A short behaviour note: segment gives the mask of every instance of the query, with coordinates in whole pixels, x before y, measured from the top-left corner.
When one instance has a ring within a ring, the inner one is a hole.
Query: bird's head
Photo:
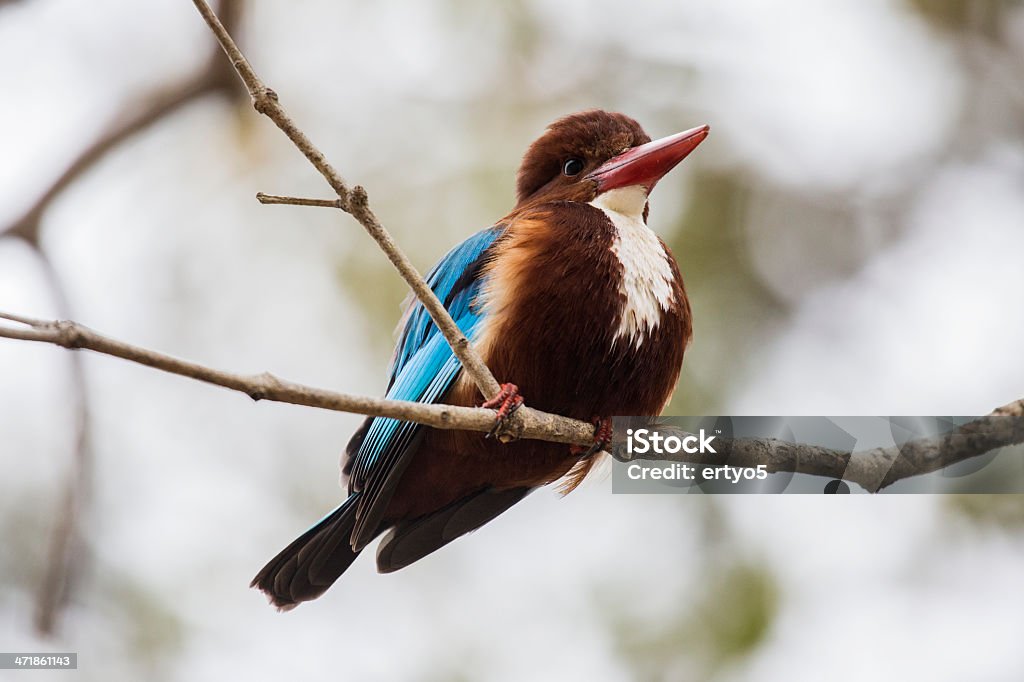
[[[646,219],[647,196],[656,183],[704,140],[710,129],[706,125],[653,141],[635,120],[622,114],[595,109],[565,116],[551,124],[543,135],[531,145],[524,156],[517,178],[517,209],[549,201],[575,201],[589,203],[601,197],[614,208],[624,213],[642,213]]]

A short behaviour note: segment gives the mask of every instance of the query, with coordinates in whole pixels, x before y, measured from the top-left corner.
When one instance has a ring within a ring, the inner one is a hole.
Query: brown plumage
[[[634,119],[619,113],[591,110],[564,117],[551,124],[543,135],[531,144],[525,154],[517,175],[517,206],[511,215],[528,206],[555,200],[589,202],[596,197],[596,189],[592,183],[580,183],[579,179],[609,159],[626,150],[650,142],[650,138]],[[584,161],[583,171],[572,177],[567,177],[562,172],[563,163],[569,158],[578,158]]]
[[[689,305],[678,267],[667,246],[646,229],[647,193],[661,177],[705,137],[706,127],[652,143],[637,122],[621,114],[590,110],[558,120],[527,150],[517,177],[517,206],[498,223],[500,234],[464,274],[483,284],[472,305],[483,315],[474,344],[499,381],[514,382],[530,407],[579,419],[659,414],[671,396],[692,331]],[[391,529],[378,548],[378,567],[383,573],[403,567],[494,518],[535,488],[564,478],[566,491],[578,485],[596,461],[560,444],[538,441],[498,442],[481,434],[419,427],[409,434],[401,455],[387,472],[366,474],[360,461],[370,420],[353,438],[344,471],[351,476],[349,501],[279,554],[253,581],[282,609],[319,595],[343,572],[367,542]],[[469,377],[461,373],[438,402],[477,406],[484,400]]]

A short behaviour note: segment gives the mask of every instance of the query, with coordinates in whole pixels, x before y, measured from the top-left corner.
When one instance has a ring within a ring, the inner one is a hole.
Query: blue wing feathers
[[[421,304],[415,300],[408,306],[390,370],[387,398],[428,403],[436,401],[452,386],[461,369],[461,364]],[[390,473],[418,442],[415,436],[421,427],[414,423],[387,418],[373,418],[356,451],[350,477],[350,490],[361,491],[358,516],[379,517],[383,510],[370,513],[371,508],[387,502],[395,482],[388,483]],[[482,287],[481,269],[487,257],[487,252],[504,230],[500,226],[479,232],[452,249],[429,273],[426,280],[466,336],[474,341],[484,313],[474,302]],[[364,545],[377,530],[357,521],[353,537],[353,545]]]
[[[474,235],[454,248],[428,273],[426,281],[462,329],[464,318],[471,314],[470,305],[479,288],[479,273],[487,250],[502,232],[502,228],[490,228]],[[429,315],[420,303],[414,299],[406,313],[403,328],[390,369],[390,384],[393,384],[405,365],[438,331]]]

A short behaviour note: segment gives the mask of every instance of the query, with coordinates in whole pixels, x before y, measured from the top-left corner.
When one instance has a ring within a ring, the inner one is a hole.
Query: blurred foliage
[[[968,519],[977,524],[998,526],[1008,530],[1019,531],[1024,530],[1024,495],[1018,494],[960,494],[946,496],[944,500],[949,511],[957,515]]]
[[[702,595],[697,607],[694,622],[698,629],[692,638],[713,669],[717,669],[732,660],[749,654],[766,638],[778,608],[778,589],[774,579],[763,565],[741,562],[710,578],[708,588]]]
[[[740,232],[750,191],[740,175],[701,170],[695,177],[690,200],[680,226],[668,243],[680,264],[693,310],[694,341],[684,362],[684,376],[666,414],[712,414],[723,409],[730,390],[745,377],[744,359],[749,358],[762,343],[775,319],[785,313],[785,308],[760,282],[753,274]],[[695,365],[700,367],[700,375],[686,370]]]
[[[626,605],[610,603],[607,609],[609,624],[622,658],[627,662],[636,678],[650,681],[715,679],[729,668],[754,652],[766,639],[779,610],[780,596],[778,584],[766,563],[751,556],[736,544],[734,533],[719,501],[711,496],[687,496],[679,501],[679,512],[698,524],[700,532],[700,550],[696,557],[700,564],[698,579],[687,585],[685,592],[692,598],[680,602],[670,617],[655,619],[629,613]]]
[[[707,566],[704,578],[692,586],[693,603],[682,605],[675,617],[657,621],[613,619],[613,630],[621,655],[627,660],[638,679],[653,681],[711,679],[724,669],[753,652],[767,637],[779,607],[779,592],[774,578],[763,564],[740,560],[723,568],[713,562]]]
[[[980,489],[994,494],[1013,498],[1013,492],[1024,489],[1024,468],[1020,465],[1024,457],[1024,446],[1012,446],[993,451],[978,457],[955,463],[939,472],[939,477],[942,482],[941,490],[951,494],[963,493],[968,494]]]
[[[100,581],[95,592],[102,600],[112,622],[116,623],[116,634],[125,645],[124,649],[148,672],[147,679],[154,680],[175,678],[173,660],[183,649],[186,642],[186,626],[172,605],[161,595],[135,581],[128,575],[118,571],[100,573]]]
[[[999,27],[1005,17],[1008,8],[1021,5],[1020,0],[909,0],[909,4],[932,23],[946,29],[958,32],[977,31],[989,37],[997,37]]]
[[[446,19],[452,31],[473,31],[479,25],[484,13],[498,13],[502,16],[499,25],[505,29],[503,37],[505,44],[499,48],[508,53],[527,57],[535,53],[542,45],[543,27],[531,3],[520,0],[507,0],[501,3],[482,4],[465,0],[446,0],[443,4]]]
[[[2,586],[7,589],[17,587],[33,593],[38,588],[41,577],[38,567],[44,565],[56,518],[53,513],[56,504],[44,490],[34,487],[21,490],[6,499],[0,514],[0,538],[2,538],[3,550],[0,554],[0,575],[4,578]]]
[[[389,358],[394,342],[393,334],[401,313],[401,304],[408,291],[408,287],[387,261],[375,249],[367,254],[354,249],[347,252],[341,259],[335,271],[337,280],[345,292],[354,292],[354,302],[358,304],[371,324],[366,327],[375,336],[368,345],[381,350],[381,358]],[[382,365],[381,376],[384,376]]]

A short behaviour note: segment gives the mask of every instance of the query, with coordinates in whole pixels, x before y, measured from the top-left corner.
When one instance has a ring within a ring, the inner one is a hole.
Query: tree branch
[[[790,472],[848,480],[873,493],[902,479],[932,472],[1003,447],[1024,443],[1024,399],[1018,400],[944,435],[910,441],[901,446],[850,452],[768,438],[723,439],[724,448],[715,454],[681,452],[643,458],[697,464],[728,464],[737,468],[764,465],[769,473]],[[245,375],[222,371],[112,339],[74,322],[42,320],[1,312],[0,317],[25,326],[20,328],[0,324],[0,337],[48,343],[71,349],[86,349],[248,394],[251,398],[416,422],[435,428],[487,432],[494,426],[494,410],[383,399],[340,393],[283,380],[268,373]],[[587,446],[593,442],[592,424],[523,407],[508,436]],[[623,434],[617,433],[610,454],[622,462],[631,461],[622,441]],[[673,427],[660,425],[658,431],[667,434]]]
[[[65,288],[40,240],[40,231],[44,214],[50,206],[67,188],[93,168],[114,149],[195,100],[208,94],[233,94],[237,87],[231,70],[215,50],[211,50],[203,68],[193,76],[174,86],[158,90],[145,97],[141,108],[126,108],[120,119],[80,152],[65,169],[35,200],[29,208],[10,224],[0,229],[0,238],[11,237],[23,240],[38,256],[61,316],[71,316],[71,304]],[[75,411],[74,445],[46,564],[37,593],[34,619],[36,630],[46,636],[55,631],[60,610],[69,597],[76,565],[75,554],[82,549],[81,533],[82,519],[88,500],[93,457],[90,445],[90,420],[86,379],[80,356],[72,356],[71,373]],[[242,0],[221,0],[219,7],[226,26],[236,26],[242,13]]]
[[[613,444],[612,455],[619,461],[627,462],[637,459],[711,465],[727,464],[733,467],[744,468],[764,465],[768,473],[790,472],[840,479],[856,483],[869,492],[876,492],[900,480],[937,471],[957,463],[986,454],[996,449],[1024,443],[1024,398],[998,408],[989,414],[942,435],[911,440],[899,446],[851,452],[769,438],[736,438],[716,440],[718,453],[668,453],[634,458],[628,454],[624,443],[617,439]],[[689,435],[674,427],[655,423],[655,427],[663,435]]]
[[[74,559],[85,550],[81,529],[90,491],[94,457],[91,445],[90,415],[87,383],[82,358],[72,353],[71,362],[72,393],[74,404],[74,438],[71,459],[56,517],[56,523],[50,542],[47,561],[37,590],[34,617],[35,629],[41,634],[50,635],[55,632],[59,615],[70,595],[79,563]],[[71,305],[60,277],[46,253],[37,246],[36,251],[57,303],[57,309],[64,315],[70,315]]]
[[[144,99],[145,104],[141,108],[124,112],[120,120],[83,150],[21,216],[0,230],[0,237],[8,236],[22,239],[32,245],[38,245],[41,220],[44,213],[58,196],[72,184],[90,170],[110,152],[132,137],[140,133],[194,101],[208,94],[217,93],[230,93],[234,91],[234,81],[232,73],[214,51],[200,72],[177,85],[155,91]],[[228,25],[235,26],[241,11],[241,0],[223,0],[219,8]]]
[[[500,386],[480,356],[456,324],[440,301],[371,210],[365,189],[357,185],[350,189],[340,175],[286,113],[279,101],[277,94],[262,82],[207,2],[203,0],[192,0],[214,34],[251,96],[255,110],[271,119],[320,173],[340,198],[338,207],[356,219],[376,241],[411,288],[449,344],[464,368],[473,379],[483,396],[488,397],[495,395],[500,391]],[[515,428],[519,417],[513,416],[508,427]]]
[[[0,337],[55,344],[70,349],[86,349],[245,393],[255,400],[266,400],[379,417],[390,417],[419,423],[437,428],[487,432],[494,428],[495,412],[489,409],[411,402],[351,395],[308,386],[278,378],[268,373],[248,376],[214,369],[110,338],[72,321],[47,321],[1,312],[0,317],[20,324],[25,327],[0,326]],[[570,444],[589,444],[593,442],[593,424],[541,412],[524,406],[517,411],[521,418],[506,431],[510,438],[530,438]]]

